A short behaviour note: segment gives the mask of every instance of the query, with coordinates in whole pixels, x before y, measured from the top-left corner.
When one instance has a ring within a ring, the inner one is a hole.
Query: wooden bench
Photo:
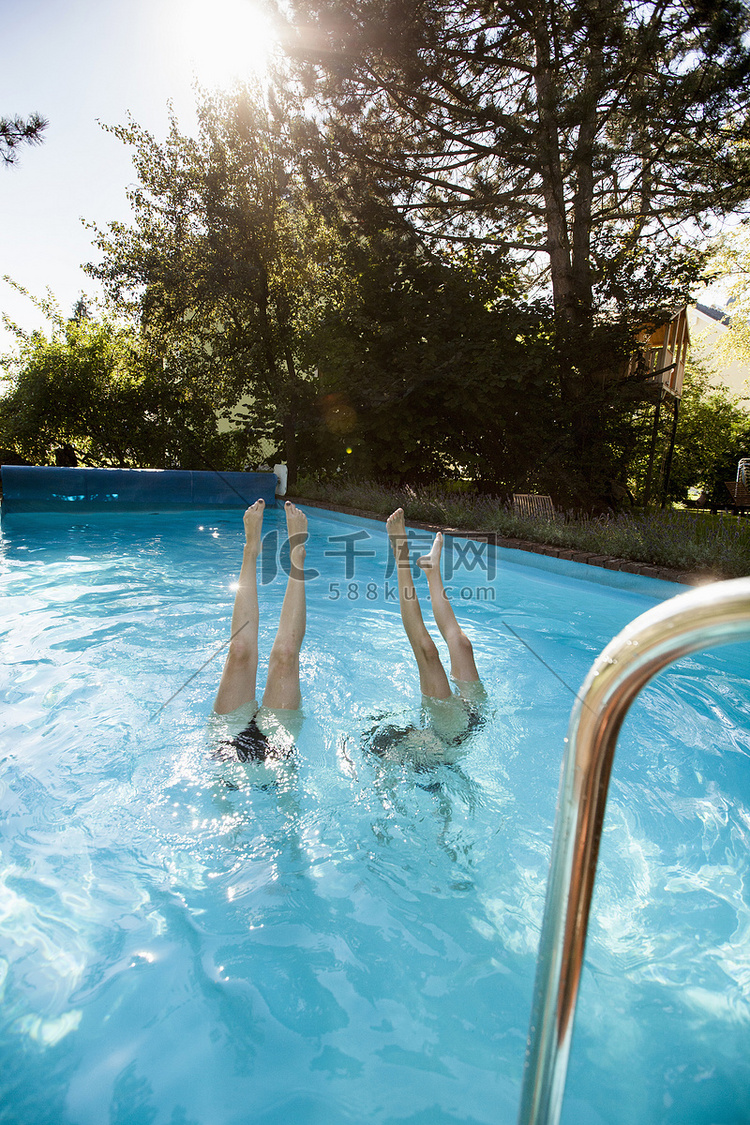
[[[551,520],[555,520],[555,509],[550,495],[532,494],[513,494],[513,511],[515,515],[526,518],[533,518]]]

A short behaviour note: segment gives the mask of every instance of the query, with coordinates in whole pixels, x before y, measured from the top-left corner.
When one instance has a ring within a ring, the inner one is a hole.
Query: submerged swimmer
[[[302,723],[299,659],[306,626],[306,602],[304,569],[308,519],[291,501],[284,504],[290,548],[289,575],[277,632],[270,654],[267,679],[261,707],[256,700],[259,613],[257,571],[265,503],[260,499],[248,508],[243,517],[246,538],[231,622],[231,639],[213,711],[240,731],[220,745],[219,757],[229,752],[244,762],[291,755]],[[433,615],[449,651],[452,688],[437,649],[424,624],[412,576],[403,509],[398,509],[387,520],[387,529],[396,562],[402,622],[416,659],[424,705],[430,717],[429,727],[380,725],[367,738],[368,749],[380,755],[433,763],[438,758],[445,761],[483,721],[481,706],[486,696],[475,665],[472,644],[459,625],[443,587],[440,566],[443,536],[438,532],[429,553],[416,560],[427,579]]]
[[[306,604],[304,570],[307,517],[288,500],[285,505],[290,552],[289,575],[277,632],[269,657],[268,675],[261,707],[256,700],[259,611],[257,588],[257,561],[259,556],[265,502],[261,498],[247,509],[243,518],[246,539],[231,623],[231,640],[213,710],[238,724],[245,723],[243,729],[223,746],[234,750],[240,761],[262,761],[268,756],[283,756],[292,752],[302,719],[299,673],[299,657],[306,626]]]
[[[486,695],[476,667],[472,644],[459,625],[444,589],[440,569],[443,535],[437,532],[430,553],[417,559],[417,564],[427,578],[433,617],[449,649],[451,678],[456,690],[451,686],[434,641],[425,627],[413,579],[403,509],[399,508],[388,519],[386,525],[397,568],[399,599],[402,622],[417,663],[424,705],[430,717],[430,728],[382,726],[368,735],[367,746],[377,754],[401,757],[407,755],[431,761],[438,755],[445,761],[483,721],[481,707]]]

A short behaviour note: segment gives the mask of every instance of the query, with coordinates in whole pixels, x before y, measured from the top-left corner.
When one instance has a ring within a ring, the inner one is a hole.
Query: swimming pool
[[[436,1125],[515,1122],[563,743],[573,696],[559,678],[576,690],[594,657],[623,625],[676,587],[629,579],[627,589],[579,579],[586,567],[518,566],[518,552],[453,558],[459,618],[471,635],[493,715],[456,765],[427,773],[367,759],[360,742],[376,715],[419,712],[418,684],[388,585],[383,525],[311,512],[307,637],[301,664],[306,717],[295,763],[277,770],[217,764],[208,751],[207,723],[222,656],[198,671],[226,637],[241,543],[240,515],[222,514],[43,517],[4,526],[2,825],[0,829],[0,1119],[24,1124],[97,1122]],[[748,653],[732,647],[680,661],[648,686],[626,721],[615,762],[562,1120],[568,1123],[734,1123],[750,1120],[750,909],[748,901]],[[261,653],[268,653],[283,592],[283,566],[271,537],[284,526],[281,511],[267,513],[268,548],[261,574]]]

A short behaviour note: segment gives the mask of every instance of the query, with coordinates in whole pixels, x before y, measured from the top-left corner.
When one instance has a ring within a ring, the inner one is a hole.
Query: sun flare
[[[181,7],[180,30],[183,50],[193,72],[201,83],[212,86],[225,86],[236,80],[262,76],[267,69],[273,46],[273,38],[268,20],[261,8],[252,0],[189,0]]]

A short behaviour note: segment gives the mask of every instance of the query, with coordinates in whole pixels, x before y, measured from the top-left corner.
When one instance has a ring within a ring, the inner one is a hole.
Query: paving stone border
[[[719,580],[719,576],[713,576],[704,572],[681,572],[671,568],[655,566],[610,556],[563,547],[559,547],[503,536],[498,533],[439,525],[408,519],[410,526],[435,532],[440,531],[454,536],[485,541],[500,547],[510,548],[633,574],[688,585],[696,585]],[[306,498],[290,496],[286,498],[305,506],[326,509],[344,514],[385,522],[386,517],[379,513],[357,508],[351,508]]]

